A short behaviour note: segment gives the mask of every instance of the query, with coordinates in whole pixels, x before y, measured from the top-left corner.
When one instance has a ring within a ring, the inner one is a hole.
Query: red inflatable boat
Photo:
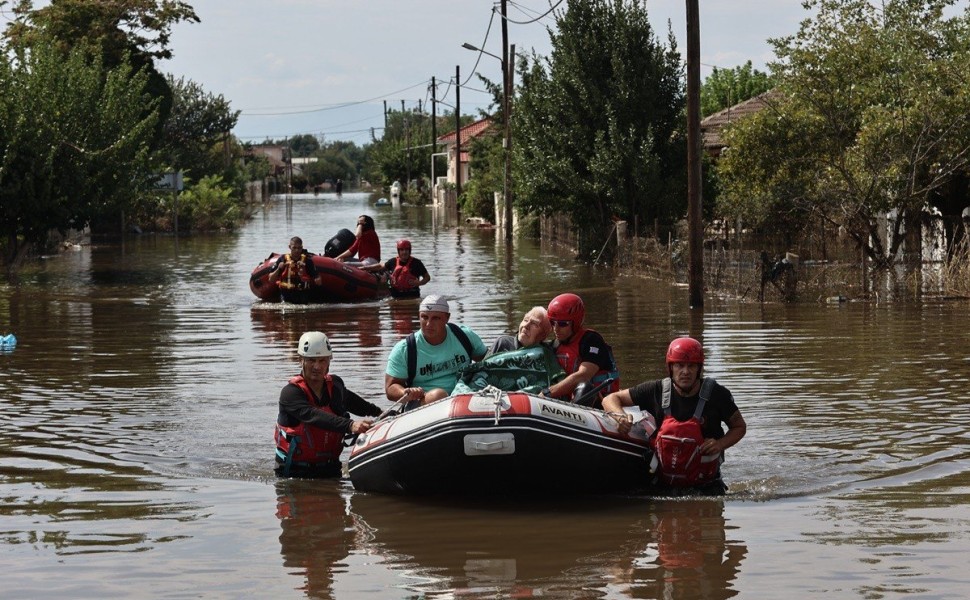
[[[280,254],[272,253],[252,271],[249,283],[251,291],[262,300],[270,302],[278,302],[282,300],[297,304],[366,301],[386,296],[391,293],[384,276],[365,271],[323,255],[312,255],[312,261],[322,280],[322,285],[311,283],[304,289],[285,291],[282,295],[278,284],[269,282],[269,277]]]

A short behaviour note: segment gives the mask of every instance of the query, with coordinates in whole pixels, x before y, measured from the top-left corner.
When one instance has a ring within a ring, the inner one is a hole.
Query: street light
[[[491,56],[504,63],[502,58],[483,49],[481,49],[471,44],[467,43],[463,43],[462,47],[469,50],[479,52]]]
[[[511,242],[513,235],[513,214],[511,193],[511,138],[510,115],[510,81],[508,65],[505,59],[468,43],[462,43],[463,48],[488,55],[500,61],[503,81],[503,96],[502,103],[504,118],[504,139],[503,143],[504,151],[503,201],[505,206],[505,226],[506,240]]]

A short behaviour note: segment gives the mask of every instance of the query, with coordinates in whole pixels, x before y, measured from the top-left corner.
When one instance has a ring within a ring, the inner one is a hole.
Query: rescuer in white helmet
[[[339,477],[342,471],[339,459],[345,436],[366,432],[372,424],[372,419],[353,420],[349,414],[377,417],[382,413],[379,408],[346,388],[341,377],[329,373],[333,352],[328,336],[318,330],[302,334],[297,349],[301,362],[301,373],[291,378],[281,391],[279,401],[279,412],[275,434],[277,474],[283,476]]]

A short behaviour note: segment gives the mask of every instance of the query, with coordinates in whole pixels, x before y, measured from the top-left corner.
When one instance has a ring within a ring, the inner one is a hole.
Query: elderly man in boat
[[[530,309],[524,316],[515,335],[507,335],[497,338],[485,359],[464,369],[454,390],[454,394],[478,391],[490,386],[506,391],[521,391],[537,394],[565,378],[566,374],[559,364],[551,345],[547,341],[552,329],[546,309],[540,305]]]

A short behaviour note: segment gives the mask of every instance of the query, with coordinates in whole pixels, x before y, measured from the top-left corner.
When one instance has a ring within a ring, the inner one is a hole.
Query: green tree
[[[51,0],[47,6],[34,10],[32,0],[18,0],[13,7],[14,20],[8,24],[5,34],[13,49],[22,54],[42,40],[48,40],[63,52],[80,51],[109,70],[125,63],[146,74],[148,81],[146,88],[151,97],[159,99],[157,108],[160,118],[157,124],[156,138],[161,139],[161,129],[171,109],[172,95],[165,78],[155,67],[155,60],[171,58],[170,40],[172,28],[180,22],[200,22],[189,3],[177,0]]]
[[[552,34],[552,56],[548,59],[534,58],[520,69],[521,87],[513,109],[515,193],[516,204],[529,211],[540,213],[566,212],[580,229],[580,255],[588,256],[604,242],[614,216],[639,224],[643,231],[656,225],[664,232],[686,210],[684,137],[681,133],[684,106],[683,71],[673,35],[669,32],[666,46],[658,41],[650,24],[644,3],[619,0],[572,0],[564,13],[557,13],[557,32]]]
[[[166,82],[173,93],[173,102],[171,111],[163,126],[163,155],[172,169],[184,171],[197,181],[209,176],[226,174],[227,167],[224,152],[212,153],[213,145],[226,143],[231,131],[237,122],[240,111],[231,110],[229,102],[221,95],[214,95],[205,91],[199,84],[184,78],[177,79],[169,75]]]
[[[786,224],[791,235],[810,218],[820,219],[846,231],[880,271],[893,263],[907,232],[918,232],[923,209],[955,176],[965,174],[970,156],[970,22],[966,14],[948,18],[943,15],[953,0],[886,0],[878,8],[866,0],[809,0],[804,6],[817,12],[815,18],[803,22],[798,34],[772,41],[780,61],[772,66],[785,100],[724,132],[730,148],[718,165],[723,188],[719,208],[724,214],[744,216],[749,225],[775,228]],[[897,215],[887,236],[880,226],[880,215]]]
[[[431,116],[421,111],[401,111],[389,110],[386,116],[387,125],[380,140],[369,146],[366,166],[368,178],[385,186],[389,185],[394,181],[407,182],[409,174],[411,179],[430,178],[431,130]],[[449,130],[441,128],[446,119],[442,118],[439,121],[439,135]],[[452,115],[450,129],[454,130],[454,119]]]
[[[158,113],[151,108],[157,104],[146,95],[147,76],[124,63],[106,70],[97,58],[91,59],[79,51],[63,52],[40,40],[22,60],[0,53],[0,232],[5,242],[3,262],[9,271],[17,266],[31,246],[45,242],[50,230],[82,229],[94,216],[125,207],[137,190],[149,187],[153,181],[151,144]]]
[[[753,68],[752,63],[749,59],[743,66],[738,66],[732,69],[718,69],[716,66],[702,84],[700,93],[702,118],[768,91],[774,87],[774,78],[768,74]]]

